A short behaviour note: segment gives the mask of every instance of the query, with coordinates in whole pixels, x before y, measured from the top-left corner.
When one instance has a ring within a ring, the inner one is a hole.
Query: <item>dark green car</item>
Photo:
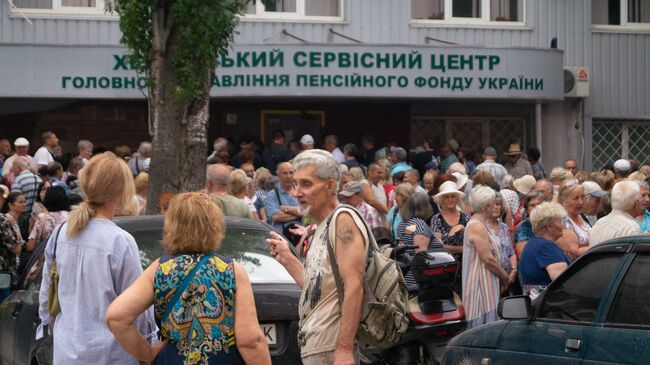
[[[502,320],[464,332],[449,342],[443,360],[444,365],[459,364],[467,365],[514,364],[536,365],[569,364],[597,365],[614,364],[650,364],[650,236],[636,236],[612,240],[593,248],[573,264],[544,291],[532,304],[527,296],[503,298],[499,304],[498,312]]]

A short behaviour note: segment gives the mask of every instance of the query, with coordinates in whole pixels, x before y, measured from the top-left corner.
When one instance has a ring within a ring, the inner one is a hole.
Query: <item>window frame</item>
[[[640,252],[637,247],[637,251],[628,260],[625,266],[621,271],[619,280],[615,284],[608,301],[606,310],[604,311],[602,321],[603,327],[608,328],[633,329],[636,330],[646,330],[650,329],[650,324],[633,324],[610,321],[610,315],[615,308],[616,300],[625,280],[632,269],[637,259],[640,255],[646,256],[650,256],[642,247]]]
[[[312,23],[315,22],[343,22],[345,18],[345,14],[344,10],[345,0],[338,0],[339,14],[338,16],[317,16],[305,15],[305,0],[296,0],[296,12],[267,12],[263,3],[259,0],[255,1],[256,14],[246,14],[240,15],[240,20],[245,21],[279,21],[302,22]]]
[[[80,7],[62,6],[62,0],[52,0],[52,8],[48,9],[38,8],[33,8],[9,7],[9,17],[14,18],[30,17],[39,18],[51,18],[82,19],[93,20],[91,19],[108,20],[119,20],[119,15],[105,12],[105,6],[106,4],[104,0],[96,0],[96,6],[92,8],[84,7]]]
[[[417,27],[447,27],[490,28],[513,29],[526,29],[526,14],[527,0],[522,0],[522,8],[523,19],[520,21],[502,21],[490,20],[491,16],[490,9],[490,0],[480,0],[481,17],[477,18],[453,17],[453,4],[453,0],[444,0],[444,9],[452,9],[451,11],[444,11],[444,19],[410,19],[410,25]]]
[[[644,23],[628,22],[628,0],[620,0],[620,23],[622,23],[618,25],[606,24],[594,24],[592,19],[592,30],[596,32],[627,32],[636,33],[640,32],[643,33],[650,32],[650,22]],[[593,2],[591,2],[592,8],[593,6]],[[592,10],[593,13],[593,7]]]

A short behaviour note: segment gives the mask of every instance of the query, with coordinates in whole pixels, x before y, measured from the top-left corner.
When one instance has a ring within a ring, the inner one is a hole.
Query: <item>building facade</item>
[[[540,147],[545,166],[561,165],[566,158],[576,158],[583,169],[598,169],[622,156],[645,162],[650,154],[650,2],[638,0],[279,0],[266,7],[259,3],[250,6],[241,20],[231,51],[222,57],[213,82],[209,137],[227,136],[236,141],[244,133],[258,135],[268,143],[271,131],[281,127],[292,139],[309,132],[317,138],[327,133],[337,134],[341,143],[358,142],[364,133],[373,133],[380,144],[393,142],[413,148],[433,134],[479,150],[491,144],[502,152],[513,138],[522,142],[523,148]],[[103,0],[13,0],[0,3],[0,137],[28,137],[37,149],[40,132],[54,129],[70,151],[78,139],[86,138],[108,148],[125,143],[135,147],[140,140],[150,139],[143,76],[136,73],[125,61],[126,49],[120,45],[119,18],[105,13]]]

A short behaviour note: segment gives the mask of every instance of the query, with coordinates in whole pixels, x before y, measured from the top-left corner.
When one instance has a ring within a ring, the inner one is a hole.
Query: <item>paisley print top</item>
[[[236,283],[233,263],[231,259],[215,254],[197,271],[167,316],[163,318],[170,300],[174,297],[176,291],[204,255],[190,255],[162,256],[154,278],[154,303],[155,315],[161,329],[162,338],[170,340],[170,344],[175,344],[183,364],[209,364],[217,362],[227,364],[239,364],[241,359],[235,345],[234,322]]]

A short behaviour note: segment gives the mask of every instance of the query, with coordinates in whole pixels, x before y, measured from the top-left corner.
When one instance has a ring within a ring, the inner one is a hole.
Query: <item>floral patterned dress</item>
[[[232,260],[216,254],[207,254],[212,256],[198,269],[178,300],[168,312],[167,308],[170,300],[204,255],[181,255],[161,257],[159,267],[154,276],[154,304],[155,316],[160,328],[163,339],[170,339],[168,344],[159,354],[153,364],[244,364],[235,344],[234,324],[236,283],[234,269]]]

